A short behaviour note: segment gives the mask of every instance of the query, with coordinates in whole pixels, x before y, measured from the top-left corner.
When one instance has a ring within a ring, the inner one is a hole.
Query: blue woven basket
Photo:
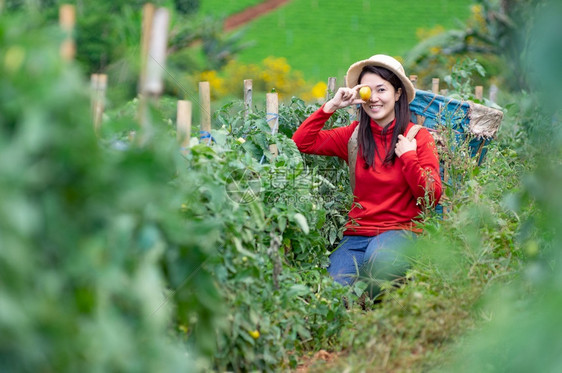
[[[470,157],[477,157],[478,165],[482,163],[487,151],[487,146],[497,133],[503,118],[503,111],[468,101],[463,101],[421,90],[416,90],[416,96],[410,105],[411,121],[417,124],[421,124],[429,130],[434,137],[438,147],[443,145],[438,132],[439,127],[443,126],[452,130],[457,143],[461,143],[469,139]],[[441,163],[440,168],[440,176],[443,182],[449,182],[444,171],[445,167]],[[440,203],[434,209],[443,217],[443,207]]]
[[[495,136],[500,126],[504,113],[500,110],[492,108],[469,101],[463,101],[447,97],[430,92],[417,89],[415,99],[410,103],[411,121],[417,124],[421,124],[429,130],[435,136],[439,127],[442,126],[452,129],[455,135],[455,139],[459,142],[465,141],[468,134],[470,134],[469,149],[472,157],[478,157],[478,164],[480,165],[484,158],[487,150],[487,146]]]

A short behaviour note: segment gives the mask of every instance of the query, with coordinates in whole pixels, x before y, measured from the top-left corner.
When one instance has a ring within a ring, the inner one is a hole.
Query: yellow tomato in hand
[[[372,93],[370,87],[366,86],[361,88],[360,87],[359,94],[361,99],[365,101],[371,100],[370,99]]]

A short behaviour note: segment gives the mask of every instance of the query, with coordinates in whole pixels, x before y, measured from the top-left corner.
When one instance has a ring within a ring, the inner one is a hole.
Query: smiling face
[[[364,104],[362,106],[367,115],[376,122],[379,126],[384,127],[392,122],[395,118],[395,113],[394,109],[396,102],[399,98],[401,93],[401,89],[395,90],[391,83],[374,73],[366,72],[362,77],[360,83],[368,85],[371,89],[372,93],[370,99]]]

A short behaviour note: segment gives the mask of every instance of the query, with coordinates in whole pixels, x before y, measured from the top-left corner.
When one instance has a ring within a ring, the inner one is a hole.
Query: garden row
[[[494,147],[489,168],[481,170],[460,152],[450,154],[451,167],[465,182],[461,187],[445,186],[451,212],[447,221],[428,215],[422,257],[415,257],[407,286],[389,287],[380,307],[364,316],[355,303],[368,284],[360,280],[353,288],[343,288],[332,282],[325,272],[329,253],[338,240],[350,202],[346,166],[336,159],[301,156],[290,137],[294,130],[318,105],[307,105],[299,98],[270,109],[253,108],[248,93],[244,102],[230,104],[215,112],[216,130],[206,131],[210,118],[199,129],[211,133],[215,142],[195,140],[182,152],[188,130],[175,130],[191,122],[183,101],[162,97],[165,45],[166,11],[146,6],[143,26],[143,64],[139,97],[102,115],[107,76],[92,76],[90,89],[72,62],[62,62],[51,32],[36,33],[35,25],[16,15],[1,15],[2,29],[11,30],[1,42],[1,154],[1,188],[1,234],[9,249],[0,251],[1,294],[3,310],[0,314],[0,370],[39,371],[114,370],[123,371],[272,370],[297,366],[301,356],[311,351],[370,347],[363,368],[406,369],[399,361],[414,361],[421,356],[430,357],[466,325],[470,308],[482,291],[511,276],[522,248],[538,240],[534,233],[518,238],[515,231],[530,212],[524,208],[515,214],[503,205],[502,196],[518,185],[521,162],[505,148]],[[339,111],[327,126],[343,126],[352,119],[350,112]],[[203,82],[199,99],[211,114],[208,90]],[[277,122],[278,132],[272,131],[271,122]],[[92,131],[92,109],[97,132]],[[276,143],[277,157],[269,146]]]
[[[139,98],[101,116],[103,90],[108,78],[95,75],[96,93],[93,97],[77,67],[52,36],[57,33],[51,28],[43,29],[24,14],[1,15],[1,30],[10,30],[1,41],[2,158],[11,160],[0,165],[2,202],[1,234],[8,249],[0,252],[2,312],[0,316],[0,362],[2,371],[37,371],[115,370],[122,371],[272,370],[280,366],[296,366],[299,352],[335,342],[348,319],[342,297],[351,305],[358,294],[335,285],[325,273],[328,250],[337,238],[347,203],[341,195],[344,186],[331,184],[317,169],[341,170],[341,164],[328,161],[309,168],[286,135],[273,135],[263,112],[234,115],[219,112],[216,119],[226,127],[213,132],[214,144],[194,144],[184,155],[179,151],[166,100],[157,96],[163,82],[154,76],[153,63],[165,66],[154,43],[146,43],[151,59],[147,58]],[[286,123],[298,123],[313,109],[296,100],[292,108],[280,108],[279,117],[292,117]],[[259,182],[256,198],[245,200],[237,182],[246,180]],[[154,30],[167,19],[165,9],[154,9]],[[274,159],[270,156],[269,143],[276,143],[280,154]],[[91,109],[97,114],[98,135],[92,130]],[[281,125],[280,132],[294,130]]]

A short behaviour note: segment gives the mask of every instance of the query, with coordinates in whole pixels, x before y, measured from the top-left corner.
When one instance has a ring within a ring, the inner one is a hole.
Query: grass
[[[231,15],[244,10],[249,7],[263,2],[263,0],[201,0],[200,3],[200,7],[199,12],[204,15],[210,15],[219,17],[223,17]]]
[[[324,81],[331,76],[337,77],[340,82],[351,63],[378,53],[383,53],[395,56],[402,56],[418,42],[416,32],[420,29],[431,29],[439,25],[445,28],[451,28],[457,25],[457,20],[466,20],[470,13],[471,0],[433,0],[420,2],[416,0],[379,0],[375,2],[366,0],[349,0],[345,2],[310,0],[294,0],[286,5],[262,17],[247,25],[244,40],[256,42],[254,46],[242,52],[239,57],[241,61],[250,63],[263,60],[267,56],[286,57],[290,66],[303,72],[306,80]]]

